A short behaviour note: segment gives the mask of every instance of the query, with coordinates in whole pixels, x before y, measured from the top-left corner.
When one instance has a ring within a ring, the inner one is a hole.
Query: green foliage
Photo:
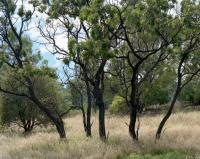
[[[17,12],[18,16],[20,16],[22,19],[23,17],[25,21],[26,19],[26,21],[30,19],[32,15],[32,11],[30,10],[25,10],[24,6],[25,7],[24,5],[21,5],[18,10],[18,14]]]
[[[186,86],[182,91],[179,99],[182,101],[189,102],[195,105],[199,105],[200,103],[200,82],[197,80],[195,80],[193,81]]]
[[[199,35],[199,4],[187,0],[183,0],[180,5],[180,14],[172,13],[178,2],[175,0],[147,0],[137,1],[136,5],[127,5],[123,0],[119,6],[112,5],[102,0],[85,1],[83,0],[53,0],[48,14],[50,15],[51,20],[66,17],[63,27],[65,27],[69,34],[68,47],[69,54],[65,58],[63,62],[68,65],[74,59],[79,60],[84,64],[86,64],[86,68],[91,76],[94,77],[93,73],[97,70],[100,62],[99,61],[103,59],[109,60],[114,58],[116,56],[123,56],[130,55],[130,60],[133,65],[138,62],[138,58],[134,57],[132,50],[138,51],[138,56],[145,57],[147,54],[155,51],[155,55],[145,61],[143,65],[140,66],[138,74],[142,77],[155,62],[160,52],[164,52],[169,57],[161,63],[165,66],[158,65],[154,72],[139,87],[139,94],[141,91],[141,101],[147,105],[168,103],[172,95],[173,89],[176,83],[176,68],[182,54],[190,42],[191,37],[195,38],[194,34]],[[127,95],[130,96],[130,84],[131,76],[133,73],[126,62],[125,65],[120,67],[124,72],[128,88]],[[198,63],[197,52],[194,52],[195,54],[187,64],[188,66],[186,69],[190,71],[197,67]],[[113,77],[111,77],[118,90],[114,93],[125,96],[124,86]],[[110,108],[111,110],[118,111],[120,104],[116,104],[115,101],[120,103],[122,99],[114,99]],[[79,35],[82,37],[77,30],[79,23],[85,38],[78,39]],[[194,100],[192,88],[191,93],[186,93],[189,97],[183,97],[186,98],[192,98],[186,100]],[[76,103],[77,94],[72,91],[73,103]],[[166,45],[160,51],[156,51],[162,43]],[[113,95],[106,86],[105,94]],[[118,73],[118,67],[114,68],[109,68],[111,72],[115,71]],[[105,98],[109,104],[110,98],[106,96]],[[173,44],[168,46],[168,42]],[[132,45],[132,47],[127,47],[128,45]],[[113,32],[117,35],[112,35]],[[118,63],[117,59],[115,63]],[[68,20],[70,21],[68,25]]]
[[[22,5],[18,10],[18,14],[21,18],[24,14],[24,10]]]
[[[25,74],[26,70],[29,71],[30,71],[30,68],[35,68],[31,66],[35,66],[39,63],[38,62],[42,60],[42,58],[40,54],[40,52],[35,52],[35,54],[32,53],[32,43],[31,39],[27,36],[23,36],[22,39],[23,47],[20,53],[20,58],[23,59],[25,68],[26,69],[22,70],[19,71],[22,72],[24,71]],[[4,44],[1,51],[0,58],[1,62],[7,62],[16,67],[17,70],[17,62],[16,58],[10,58],[15,56],[10,47],[7,43],[4,43]],[[10,41],[13,45],[13,47],[18,48],[19,46],[19,44],[16,37],[13,32],[9,29],[8,32],[8,37]]]
[[[0,116],[1,118],[1,124],[10,126],[8,125],[15,123],[13,124],[18,124],[18,126],[23,127],[23,122],[29,120],[33,120],[44,124],[45,119],[44,115],[40,111],[30,100],[26,98],[13,96],[9,95],[1,95],[1,108],[0,106],[1,112]],[[46,121],[47,123],[47,120]]]
[[[68,45],[69,53],[71,57],[75,57],[75,56],[77,52],[77,40],[73,38],[70,38],[68,42]]]
[[[132,154],[129,156],[122,159],[172,159],[170,158],[176,159],[180,159],[187,158],[189,155],[189,158],[195,158],[195,155],[189,152],[179,151],[160,151],[162,152],[158,151],[160,152],[154,152],[150,154]]]
[[[16,7],[17,7],[14,1],[13,0],[9,0],[7,1],[8,7],[8,11],[10,14],[14,14]],[[0,1],[0,5],[3,5],[4,6],[5,5],[3,1],[1,3]],[[4,4],[2,4],[2,3],[3,3]]]
[[[95,25],[91,31],[91,35],[94,40],[97,40],[103,38],[102,36],[103,34],[102,29],[99,25]]]
[[[144,101],[146,105],[162,104],[165,104],[169,102],[170,101],[169,90],[166,89],[159,86],[155,86],[149,90],[148,91],[148,96],[144,97],[144,98],[143,102]]]
[[[108,109],[111,114],[121,115],[126,114],[128,113],[129,109],[126,103],[125,99],[119,96],[115,96],[113,99],[112,103],[109,107],[109,109]]]
[[[141,90],[142,94],[141,96],[142,100],[147,106],[157,104],[165,104],[169,102],[172,96],[173,92],[173,88],[175,84],[176,77],[176,73],[174,70],[174,64],[168,63],[163,63],[157,67],[142,84]],[[148,65],[147,66],[148,68]]]
[[[1,110],[1,114],[0,115],[2,124],[7,125],[9,125],[13,123],[17,123],[18,125],[23,127],[24,126],[24,122],[30,120],[34,120],[35,124],[42,123],[40,124],[45,124],[50,121],[49,120],[43,112],[41,112],[37,105],[31,101],[31,100],[26,97],[21,97],[13,95],[5,94],[1,93]],[[31,78],[34,82],[34,87],[35,93],[37,97],[42,103],[45,107],[49,107],[58,111],[62,111],[66,109],[64,101],[64,95],[62,89],[62,88],[55,78],[46,75],[44,76],[35,76]],[[17,93],[23,93],[29,95],[27,88],[23,83],[24,83],[16,73],[17,72],[13,72],[13,74],[9,74],[9,76],[4,75],[2,82],[4,89]]]

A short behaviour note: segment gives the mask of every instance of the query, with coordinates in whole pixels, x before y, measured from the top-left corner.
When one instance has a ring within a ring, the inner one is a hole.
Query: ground
[[[60,140],[56,132],[54,127],[49,126],[48,128],[38,128],[31,135],[26,136],[14,128],[12,129],[1,130],[0,137],[0,159],[196,159],[200,158],[200,119],[199,121],[200,112],[189,112],[185,113],[181,113],[177,113],[172,116],[165,127],[164,133],[160,141],[155,142],[155,131],[162,116],[157,116],[159,115],[141,117],[141,124],[139,134],[139,142],[133,142],[128,133],[128,128],[126,124],[129,121],[127,116],[122,117],[110,116],[106,116],[106,124],[108,135],[108,141],[104,143],[99,140],[98,135],[98,121],[96,116],[92,117],[93,123],[92,130],[93,134],[92,138],[86,138],[83,130],[81,114],[74,117],[65,118],[65,124],[67,136],[67,140]]]

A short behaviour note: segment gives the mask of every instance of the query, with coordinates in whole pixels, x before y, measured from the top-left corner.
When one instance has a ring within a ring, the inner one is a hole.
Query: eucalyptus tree
[[[156,64],[155,68],[149,72],[147,72],[151,66],[155,63],[155,58],[158,58],[154,56],[148,60],[148,63],[146,63],[140,67],[140,73],[138,74],[139,78],[144,80],[139,81],[140,86],[138,91],[138,95],[139,109],[142,114],[143,109],[144,111],[149,106],[157,104],[165,104],[169,102],[171,91],[174,84],[173,82],[175,79],[175,75],[174,66],[171,67],[170,68],[168,58],[169,60],[169,56],[165,56],[164,58],[160,59],[159,64]],[[131,107],[130,106],[130,99],[131,77],[131,70],[126,60],[119,58],[113,58],[108,67],[107,73],[111,74],[110,75],[110,86],[111,90],[115,92],[115,94],[116,94],[122,97],[126,102],[127,106]],[[144,75],[146,76],[144,79]]]
[[[174,42],[175,38],[179,33],[182,27],[178,20],[169,12],[174,9],[175,3],[174,1],[149,1],[143,0],[145,1],[135,1],[134,3],[131,1],[122,1],[122,3],[110,5],[107,7],[108,19],[104,24],[108,29],[110,33],[116,38],[117,48],[124,47],[124,52],[119,51],[114,55],[118,58],[125,59],[131,71],[130,84],[130,94],[129,98],[130,106],[130,114],[129,133],[133,139],[138,139],[138,135],[136,132],[136,122],[139,106],[139,90],[142,83],[149,73],[153,71],[156,66],[167,57],[171,49],[171,44]],[[145,66],[145,65],[149,65],[147,70],[145,71],[141,68]]]
[[[166,122],[172,113],[174,107],[177,99],[182,90],[186,85],[192,81],[195,76],[199,75],[200,69],[200,61],[199,63],[200,55],[200,37],[199,39],[200,31],[199,27],[200,21],[200,12],[199,14],[200,7],[200,3],[193,2],[191,1],[183,0],[181,4],[180,23],[182,23],[183,27],[179,35],[176,42],[173,46],[172,56],[173,60],[173,62],[176,66],[176,71],[177,77],[176,82],[176,86],[174,90],[174,94],[171,100],[170,106],[166,114],[160,123],[156,134],[156,139],[159,139],[161,137],[161,133],[164,126]]]
[[[48,42],[53,45],[54,49],[54,54],[64,55],[64,64],[73,64],[69,62],[73,62],[74,65],[79,66],[81,74],[85,82],[87,90],[88,99],[87,118],[88,136],[90,136],[91,123],[90,119],[91,113],[91,96],[88,95],[92,92],[96,104],[99,109],[99,135],[102,140],[106,140],[105,117],[105,105],[103,97],[104,93],[104,73],[107,61],[113,56],[113,52],[111,44],[112,43],[110,35],[106,27],[103,26],[102,23],[106,18],[106,6],[104,0],[86,1],[88,0],[78,1],[66,0],[68,1],[52,1],[50,9],[47,13],[51,16],[48,20],[50,28],[54,28],[53,31],[47,28],[43,30],[41,29],[42,25],[39,26],[42,36],[45,37]],[[66,33],[66,37],[68,38],[68,49],[64,49],[60,47],[56,42],[56,28],[62,30],[63,33]],[[53,25],[57,19],[57,26]],[[92,86],[92,90],[90,90],[90,86]]]
[[[49,122],[49,120],[45,114],[29,99],[25,97],[21,97],[8,94],[5,94],[1,93],[0,107],[1,111],[0,116],[2,125],[10,125],[15,124],[20,127],[23,128],[25,133],[29,133],[30,132],[36,127],[42,125],[47,125]],[[50,108],[50,105],[55,107],[59,112],[63,103],[63,98],[64,100],[59,84],[54,77],[49,77],[48,75],[44,75],[46,76],[32,77],[32,80],[34,80],[34,89],[37,96],[43,103],[45,106]],[[16,78],[20,79],[17,74],[11,70],[4,67],[3,67],[1,72],[1,76],[3,76],[3,78],[1,78],[1,83],[5,89],[15,92],[26,92],[28,91],[24,85],[18,80],[16,80]]]
[[[33,61],[35,55],[32,54],[32,49],[26,50],[26,43],[23,43],[23,39],[26,35],[26,31],[30,29],[29,25],[32,17],[35,11],[36,3],[34,5],[32,10],[26,10],[24,4],[23,0],[21,2],[10,0],[2,0],[0,3],[0,30],[1,52],[1,62],[9,67],[21,78],[17,79],[25,86],[28,91],[26,92],[20,92],[9,90],[5,88],[1,85],[0,90],[1,92],[9,94],[18,96],[25,97],[34,102],[37,107],[48,116],[50,120],[54,123],[61,138],[65,138],[66,137],[63,120],[57,110],[52,106],[46,107],[43,102],[39,100],[35,92],[34,87],[34,81],[31,77],[35,75],[44,75],[49,71],[43,71],[34,65],[34,59]]]
[[[91,98],[91,92],[90,90],[88,95],[87,86],[87,84],[85,87],[85,81],[81,79],[83,78],[81,76],[78,72],[80,71],[75,71],[74,69],[70,68],[70,71],[68,71],[68,67],[64,67],[63,70],[65,75],[64,79],[61,79],[63,84],[67,86],[70,91],[71,95],[70,97],[71,101],[71,105],[66,111],[62,113],[62,116],[67,115],[70,111],[75,109],[77,110],[81,110],[83,118],[83,124],[85,133],[86,131],[86,136],[91,136],[91,126],[89,130],[87,126],[87,120],[89,120],[89,124],[90,122],[90,115],[89,115],[86,114],[85,109],[85,99],[86,95],[84,94],[87,94],[87,98]],[[87,100],[87,107],[91,108],[91,100]],[[89,119],[88,119],[88,115],[89,117]],[[70,72],[72,73],[69,73]],[[90,86],[89,87],[90,89]]]

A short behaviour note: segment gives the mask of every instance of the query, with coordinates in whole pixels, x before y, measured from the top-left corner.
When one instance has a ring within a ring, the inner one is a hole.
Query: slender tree
[[[86,135],[88,137],[92,136],[91,129],[92,124],[91,123],[91,112],[92,102],[91,87],[87,80],[86,82],[79,73],[76,73],[80,71],[77,71],[73,70],[74,73],[75,71],[74,75],[69,75],[67,68],[63,68],[66,80],[62,83],[70,87],[71,93],[72,106],[65,112],[62,115],[68,114],[70,110],[74,109],[78,109],[81,110],[83,118],[83,124]],[[85,98],[87,95],[87,109],[85,113]],[[71,67],[69,72],[73,72],[72,71]],[[85,93],[87,94],[85,97]]]
[[[200,70],[199,60],[200,56],[199,51],[200,46],[200,42],[199,35],[200,35],[198,23],[199,23],[199,16],[200,18],[199,9],[200,5],[193,2],[187,1],[183,1],[181,5],[181,17],[179,18],[188,19],[184,22],[184,26],[179,36],[177,37],[178,39],[174,45],[173,52],[173,57],[177,57],[177,78],[176,87],[174,91],[174,94],[171,101],[170,106],[166,114],[160,123],[156,134],[156,139],[158,139],[161,137],[161,133],[164,126],[166,122],[169,118],[171,115],[177,99],[182,90],[186,85],[192,81],[195,76],[199,74]]]
[[[154,68],[165,58],[170,46],[181,29],[181,27],[178,22],[167,12],[173,8],[173,2],[169,1],[163,1],[159,3],[152,1],[139,1],[133,5],[133,3],[129,1],[123,1],[120,6],[115,4],[108,6],[108,17],[110,17],[110,22],[109,20],[105,21],[104,25],[108,27],[109,32],[115,37],[117,46],[125,48],[126,51],[116,53],[116,58],[122,58],[127,61],[128,66],[130,67],[131,73],[131,78],[130,83],[131,87],[130,94],[130,114],[129,133],[133,139],[138,139],[138,136],[136,132],[136,121],[139,108],[139,97],[140,93],[139,91],[141,83]],[[142,73],[142,67],[148,63],[152,59],[156,59],[146,72],[146,74]],[[144,74],[141,76],[139,75]]]
[[[52,33],[52,30],[46,28],[42,30],[42,26],[39,26],[42,36],[47,40],[49,44],[53,45],[54,49],[53,54],[59,54],[64,56],[64,61],[66,64],[70,64],[70,61],[79,66],[81,74],[85,82],[87,87],[88,94],[89,96],[89,85],[93,86],[92,87],[92,92],[96,105],[99,109],[99,135],[102,140],[106,140],[105,117],[105,105],[103,97],[104,91],[104,75],[105,67],[107,62],[112,56],[111,44],[110,37],[106,28],[102,25],[102,21],[106,19],[105,5],[104,1],[82,1],[78,2],[68,0],[70,1],[63,2],[53,1],[49,12],[50,16],[49,23],[50,28],[54,28]],[[60,28],[65,30],[67,34],[68,40],[68,50],[60,47],[56,42],[56,31],[55,27],[59,27],[54,25],[53,24],[54,19],[58,19]],[[88,104],[87,115],[87,124],[89,128],[91,124],[90,118],[91,114],[91,104]],[[91,101],[91,97],[88,96],[88,101]]]

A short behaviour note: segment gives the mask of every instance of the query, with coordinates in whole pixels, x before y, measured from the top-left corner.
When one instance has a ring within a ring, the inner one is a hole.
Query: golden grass
[[[98,122],[97,117],[93,117],[94,123],[92,128],[93,136],[92,138],[86,138],[83,129],[81,116],[79,115],[65,119],[66,131],[68,140],[62,141],[60,140],[54,128],[50,127],[46,129],[42,128],[36,130],[30,135],[25,137],[17,131],[0,133],[0,159],[38,159],[114,159],[133,152],[140,153],[146,153],[157,150],[171,149],[186,150],[190,150],[200,152],[200,119],[199,121],[200,112],[190,112],[188,113],[178,113],[173,115],[168,122],[163,136],[159,142],[155,143],[154,139],[156,129],[161,118],[161,116],[145,116],[141,118],[141,126],[140,130],[139,143],[133,143],[128,133],[128,128],[125,123],[129,121],[127,117],[120,117],[110,116],[106,118],[106,123],[107,131],[109,131],[109,140],[105,143],[101,142],[98,137]]]

